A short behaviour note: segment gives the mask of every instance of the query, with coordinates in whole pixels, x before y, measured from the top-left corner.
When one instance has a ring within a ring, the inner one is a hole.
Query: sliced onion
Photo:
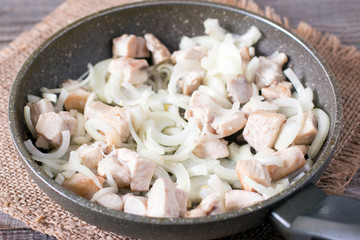
[[[153,176],[157,179],[160,178],[162,178],[167,179],[171,181],[171,179],[167,171],[165,171],[162,167],[158,166],[156,166],[154,172]]]
[[[96,176],[89,168],[85,166],[80,164],[72,163],[71,164],[70,162],[65,164],[60,167],[63,171],[71,170],[79,172],[83,174],[89,178],[101,189],[102,187],[99,181]]]
[[[187,96],[182,94],[178,94],[177,91],[177,82],[182,78],[186,76],[189,72],[196,71],[202,71],[202,69],[199,63],[199,62],[192,60],[187,60],[176,64],[173,69],[173,73],[170,78],[170,80],[168,86],[168,91],[174,103],[175,103],[179,106],[184,109],[187,109],[190,98]]]
[[[178,163],[174,164],[164,164],[162,167],[173,174],[176,177],[177,187],[178,188],[187,192],[188,193],[190,192],[191,186],[190,178],[188,173],[183,165],[184,164]]]
[[[30,111],[30,107],[26,105],[24,108],[24,114],[25,122],[30,132],[35,139],[37,136],[37,134],[34,126],[31,119]]]
[[[217,174],[211,174],[208,180],[208,186],[211,188],[220,195],[221,199],[222,198],[224,197],[224,193],[228,191],[232,190],[230,185],[226,182],[221,180]]]
[[[66,130],[61,132],[62,136],[62,141],[60,147],[54,151],[49,153],[44,153],[40,151],[35,147],[30,139],[25,141],[24,144],[27,149],[33,156],[38,157],[50,159],[58,159],[65,155],[66,152],[70,144],[70,131],[68,130]]]
[[[34,95],[27,95],[28,103],[34,103],[40,101],[42,98],[39,97]]]
[[[60,93],[59,97],[55,105],[55,107],[54,107],[56,112],[58,112],[62,111],[64,104],[64,103],[69,95],[68,91],[64,89],[62,89]]]
[[[229,159],[235,162],[239,162],[238,161],[251,159],[253,158],[253,154],[251,152],[251,147],[249,144],[245,144],[240,146],[233,142],[228,146],[229,152]]]
[[[316,108],[312,110],[314,114],[318,124],[318,130],[316,135],[308,151],[308,155],[311,159],[315,158],[323,144],[328,134],[328,133],[330,126],[330,121],[329,117],[323,110]]]
[[[247,185],[255,190],[259,193],[266,199],[275,195],[281,191],[277,191],[272,187],[266,187],[261,184],[258,183],[253,180],[247,176],[244,176],[242,179],[243,183]]]
[[[259,29],[255,26],[251,26],[249,30],[244,34],[240,36],[238,35],[233,35],[237,43],[238,41],[240,46],[245,46],[249,47],[256,43],[261,37],[261,33]]]
[[[278,137],[275,143],[275,149],[279,150],[286,149],[294,140],[298,134],[302,127],[304,119],[304,116],[302,108],[300,104],[296,99],[292,98],[278,98],[271,102],[279,106],[292,107],[297,110],[296,122],[291,121],[287,120],[285,124],[281,129]]]
[[[53,93],[43,93],[42,96],[45,100],[46,99],[51,102],[55,102],[53,103],[57,102],[57,95]]]
[[[219,24],[219,23],[218,19],[213,19],[209,18],[204,21],[204,23],[205,33],[209,35],[209,36],[219,40],[223,40],[225,36],[226,32],[226,30],[222,28]]]
[[[255,79],[256,73],[260,65],[260,61],[259,61],[258,57],[253,57],[248,64],[246,70],[245,76],[247,81],[249,82],[253,82]]]
[[[296,75],[291,68],[288,68],[283,71],[286,76],[290,81],[294,87],[296,91],[296,92],[301,93],[304,89],[304,87]]]
[[[59,183],[58,184],[62,185],[62,184],[65,179],[65,177],[61,174],[63,173],[58,173],[56,179],[55,177],[55,182]]]
[[[213,168],[213,172],[219,176],[221,178],[227,180],[238,180],[237,174],[235,169],[226,168],[220,165],[218,165]]]
[[[99,199],[99,198],[105,194],[110,192],[113,193],[117,193],[117,188],[111,187],[106,187],[108,188],[103,188],[96,192],[90,200],[90,201],[94,202]]]

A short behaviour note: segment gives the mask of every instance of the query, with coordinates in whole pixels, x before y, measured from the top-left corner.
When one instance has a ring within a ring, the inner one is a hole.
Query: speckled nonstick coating
[[[9,121],[13,137],[26,168],[36,182],[53,200],[78,217],[105,230],[124,235],[146,239],[196,239],[221,237],[243,231],[260,224],[271,209],[290,195],[302,188],[308,183],[316,181],[329,163],[333,154],[340,130],[341,110],[340,100],[333,76],[315,51],[296,36],[288,31],[270,21],[252,13],[232,7],[213,3],[183,1],[165,2],[140,3],[112,8],[84,18],[63,29],[50,38],[37,49],[24,64],[17,76],[11,92],[9,106]],[[91,202],[65,189],[47,176],[31,158],[22,142],[31,136],[24,121],[23,108],[27,101],[26,96],[30,94],[40,95],[40,87],[54,88],[67,78],[76,78],[86,71],[88,62],[94,64],[101,60],[111,57],[111,46],[113,38],[125,33],[140,35],[148,32],[154,34],[172,51],[177,49],[182,35],[191,36],[204,34],[203,21],[207,18],[218,18],[222,26],[230,32],[242,34],[252,25],[256,25],[264,35],[256,47],[257,54],[268,55],[277,50],[286,53],[289,57],[289,64],[306,85],[313,89],[316,105],[328,113],[331,121],[330,132],[311,170],[307,172],[303,178],[279,194],[251,207],[219,215],[192,219],[160,219],[137,216],[111,210]]]

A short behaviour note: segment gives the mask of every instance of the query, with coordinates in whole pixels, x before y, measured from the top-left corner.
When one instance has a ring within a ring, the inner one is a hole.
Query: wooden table
[[[343,44],[354,45],[360,50],[360,1],[358,0],[275,0],[271,1],[263,0],[255,0],[262,8],[269,4],[278,14],[288,17],[292,26],[294,26],[301,21],[305,21],[319,30],[337,35]],[[0,50],[23,32],[32,28],[34,24],[38,22],[65,0],[0,0]],[[8,215],[0,212],[0,239],[56,239],[34,231],[21,222],[12,218]],[[360,199],[360,170],[354,178],[345,191],[345,195],[355,197]]]

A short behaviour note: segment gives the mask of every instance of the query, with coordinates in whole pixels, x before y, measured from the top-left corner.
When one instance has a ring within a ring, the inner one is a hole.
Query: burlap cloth
[[[123,239],[124,237],[103,231],[78,219],[55,203],[36,185],[27,173],[23,166],[10,137],[7,112],[8,106],[8,98],[12,83],[18,71],[24,62],[34,49],[48,37],[66,25],[84,16],[109,7],[131,2],[127,0],[67,0],[41,22],[35,25],[33,29],[24,33],[0,52],[0,146],[1,150],[0,161],[0,210],[22,221],[35,230],[54,236],[60,239]],[[294,31],[312,45],[326,61],[336,77],[337,84],[343,99],[343,128],[338,147],[330,165],[322,177],[318,184],[324,191],[330,194],[342,194],[346,185],[350,182],[360,165],[360,127],[359,123],[360,105],[360,86],[359,82],[360,68],[360,53],[355,47],[343,46],[335,36],[320,33],[305,23],[300,23]],[[288,19],[279,17],[271,8],[260,9],[255,3],[244,0],[234,1],[222,0],[223,3],[231,4],[265,16],[289,28]],[[250,239],[268,239],[279,238],[279,234],[266,222],[257,228],[228,238],[233,239],[245,238]]]

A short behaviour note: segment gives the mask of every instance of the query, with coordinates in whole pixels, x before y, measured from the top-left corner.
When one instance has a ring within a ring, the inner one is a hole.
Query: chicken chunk
[[[44,113],[54,112],[55,111],[53,106],[51,102],[49,100],[45,99],[42,99],[34,103],[30,104],[30,114],[31,120],[34,126],[36,126],[37,123],[40,115]]]
[[[101,102],[97,101],[91,103],[89,107],[86,110],[85,116],[89,119],[92,118],[99,118],[99,119],[104,121],[111,126],[120,137],[122,142],[126,141],[130,134],[130,132],[126,116],[126,111],[128,111],[124,108],[121,108],[117,106],[113,107],[107,105]]]
[[[70,92],[67,98],[64,103],[64,108],[68,111],[70,111],[72,109],[79,110],[77,111],[84,112],[85,105],[88,97],[90,94],[90,92],[85,90],[81,88],[78,89],[72,92]]]
[[[140,158],[128,162],[128,166],[130,171],[131,177],[131,182],[130,186],[131,190],[136,191],[145,191],[149,190],[150,183],[155,169],[155,163],[149,160]]]
[[[164,44],[161,43],[159,39],[157,39],[153,34],[149,33],[146,33],[144,37],[146,41],[146,46],[149,51],[153,53],[152,54],[153,64],[157,65],[158,64],[166,61],[169,60],[171,55],[169,51]]]
[[[147,70],[149,66],[146,60],[142,59],[136,59],[124,57],[120,57],[120,58],[113,59],[109,64],[108,69],[111,74],[121,73],[118,78],[117,80],[119,84],[119,86],[123,80],[132,84],[141,84],[143,83],[148,79]]]
[[[185,217],[189,218],[200,217],[204,216],[220,214],[225,212],[225,208],[218,193],[213,192],[204,198],[196,208],[189,211],[185,213]]]
[[[243,46],[241,47],[239,47],[239,51],[241,56],[242,61],[247,63],[251,60],[251,56],[249,51],[249,47]]]
[[[89,145],[85,144],[83,145],[78,149],[80,153],[79,154],[80,157],[82,161],[80,162],[84,165],[93,170],[96,170],[99,162],[101,161],[104,156],[102,149],[102,145],[98,143],[96,143]]]
[[[262,88],[261,93],[265,100],[271,101],[278,98],[285,97],[291,97],[291,91],[292,85],[291,83],[286,81],[281,81],[283,82],[276,82],[268,87],[266,87]]]
[[[90,178],[85,175],[81,173],[76,173],[76,174],[72,176],[72,177],[65,180],[62,184],[64,187],[78,195],[87,199],[90,200],[96,192],[101,189],[90,179]],[[104,181],[105,180],[101,177],[97,176],[98,180],[102,187],[102,185]]]
[[[246,176],[250,178],[256,182],[266,187],[269,187],[271,183],[271,179],[269,173],[267,169],[262,163],[255,159],[251,159],[247,160],[243,160],[239,161],[238,162],[236,166],[236,171],[241,184],[244,190],[249,191],[253,191],[253,189],[244,182],[244,177]]]
[[[117,57],[121,57],[142,58],[146,58],[150,56],[150,52],[149,51],[146,47],[146,43],[144,38],[142,37],[138,37],[132,34],[131,35],[125,34],[121,36],[113,39],[113,49],[112,47],[113,56]]]
[[[123,211],[124,207],[124,202],[120,195],[110,192],[109,192],[102,194],[96,201],[96,202],[105,207],[120,211]]]
[[[232,190],[225,193],[225,208],[227,212],[237,210],[243,208],[248,207],[257,203],[264,200],[263,196],[257,193],[248,191],[240,190]]]
[[[259,57],[259,68],[255,76],[255,81],[259,89],[270,85],[276,82],[280,82],[284,80],[285,80],[285,76],[282,71],[282,66],[286,63],[288,59],[286,55],[283,53],[279,53],[278,55],[273,58],[270,59],[262,56]]]
[[[286,116],[276,113],[268,111],[260,110],[251,113],[249,117],[246,125],[243,132],[244,139],[254,148],[258,151],[265,148],[273,148],[277,138],[282,125],[286,120]]]
[[[306,164],[306,161],[304,157],[305,153],[306,153],[307,147],[306,147],[302,145],[298,146],[292,146],[288,148],[274,153],[273,155],[279,157],[283,162],[282,166],[272,165],[268,165],[267,168],[268,171],[272,180],[274,181],[282,178],[302,167]]]
[[[293,144],[298,145],[310,145],[314,139],[317,133],[317,121],[313,112],[309,111],[305,116],[305,119],[303,127],[301,128],[298,134],[295,139],[294,138]],[[296,116],[289,119],[290,121],[292,118],[296,118]]]
[[[143,216],[146,216],[147,208],[147,200],[145,197],[137,196],[130,196],[126,198],[126,199],[124,207],[124,212],[126,213]]]
[[[213,120],[214,116],[215,116],[214,109],[215,108],[219,107],[219,105],[209,96],[199,91],[195,91],[192,95],[190,99],[189,107],[186,111],[185,114],[185,118],[188,119],[191,117],[198,119],[201,126],[199,127],[206,127],[209,132],[215,133],[215,131],[210,125]]]
[[[216,159],[228,157],[229,153],[227,146],[227,141],[221,138],[213,137],[205,134],[200,142],[195,148],[192,152],[193,152],[193,154],[200,158],[207,158]]]
[[[178,86],[181,92],[186,95],[191,96],[192,93],[199,88],[200,85],[204,75],[204,72],[202,71],[193,71],[191,72],[182,78],[178,81]]]
[[[212,128],[214,128],[217,134],[223,137],[229,136],[238,131],[242,129],[246,124],[247,120],[244,115],[241,111],[237,111],[232,114],[220,115],[216,115],[213,120],[211,124]]]
[[[245,103],[249,101],[252,95],[252,87],[250,83],[246,81],[246,79],[242,77],[238,77],[236,78],[232,78],[227,81],[227,89],[228,95],[230,98],[232,102],[238,102],[241,104]]]
[[[190,103],[188,108],[185,113],[185,118],[189,119],[191,117],[198,119],[200,123],[200,127],[206,127],[208,131],[212,133],[216,133],[224,137],[232,134],[238,131],[244,127],[246,123],[246,119],[240,110],[231,114],[230,113],[225,115],[220,114],[223,110],[221,106],[216,103],[211,97],[206,94],[199,91],[195,91],[192,95],[190,99]]]
[[[155,163],[149,160],[141,158],[137,152],[124,148],[116,149],[116,153],[119,160],[123,162],[128,166],[131,178],[130,188],[134,191],[145,191],[149,190],[150,183],[155,169]]]
[[[61,132],[65,130],[69,130],[71,135],[74,134],[77,123],[77,120],[68,112],[62,112],[58,113],[52,112],[42,113],[40,116],[36,125],[36,131],[41,135],[47,139],[55,147],[60,146],[62,139]]]
[[[194,60],[200,62],[203,57],[207,56],[208,50],[207,48],[200,46],[196,46],[191,48],[183,50],[179,50],[172,53],[171,58],[172,62],[175,63],[180,62],[186,60]]]
[[[188,198],[188,194],[181,190],[176,188],[176,184],[167,179],[162,178],[158,178],[154,183],[151,189],[148,193],[148,203],[147,216],[154,217],[160,217],[175,218],[179,217],[182,212],[186,212],[186,207],[185,209],[182,203],[187,202]],[[182,191],[182,194],[179,194],[179,191]]]
[[[113,154],[109,154],[111,155],[108,155],[98,163],[98,166],[97,171],[99,175],[105,178],[106,178],[106,171],[109,170],[114,180],[119,187],[127,187],[129,186],[131,181],[129,168],[124,164],[117,160],[116,156]]]
[[[39,134],[38,138],[37,138],[35,143],[36,147],[41,148],[47,150],[51,149],[52,147],[52,146],[49,141],[50,140],[47,140],[44,136],[40,135]]]

